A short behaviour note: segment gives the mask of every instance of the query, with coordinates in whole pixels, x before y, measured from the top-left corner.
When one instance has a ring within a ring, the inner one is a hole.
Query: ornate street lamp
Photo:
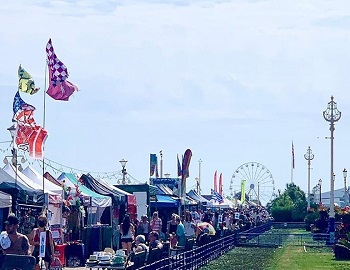
[[[307,212],[310,208],[310,172],[311,160],[313,160],[314,156],[314,154],[313,154],[311,149],[310,146],[309,146],[305,155],[304,154],[304,158],[308,161],[308,193],[307,208]]]
[[[127,173],[125,167],[127,162],[128,161],[123,159],[119,161],[122,167],[122,184],[125,185],[126,183],[126,175]]]
[[[319,179],[318,183],[319,187],[319,194],[320,192],[319,197],[319,204],[321,207],[322,203],[322,179]]]
[[[334,244],[335,221],[334,202],[334,172],[333,147],[333,143],[334,139],[333,134],[335,129],[334,124],[336,122],[341,118],[341,112],[337,109],[337,105],[335,101],[333,96],[331,96],[331,101],[328,103],[327,108],[324,112],[323,110],[323,116],[326,121],[330,123],[330,127],[331,135],[330,137],[331,141],[331,159],[330,182],[330,203],[329,224],[330,244]]]
[[[343,173],[344,181],[344,199],[345,205],[346,207],[349,203],[349,201],[347,189],[347,180],[346,182],[347,175],[347,171],[344,167]]]

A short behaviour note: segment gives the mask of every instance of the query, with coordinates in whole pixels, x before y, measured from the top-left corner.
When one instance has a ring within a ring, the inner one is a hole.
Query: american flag
[[[219,203],[223,203],[224,201],[222,195],[216,191],[212,189],[211,188],[211,192],[212,198],[213,200],[219,202]]]
[[[33,115],[33,113],[35,109],[35,107],[23,101],[20,95],[18,90],[14,98],[13,105],[13,114],[14,112],[13,120],[17,122],[24,123],[34,126],[35,126],[35,121]]]

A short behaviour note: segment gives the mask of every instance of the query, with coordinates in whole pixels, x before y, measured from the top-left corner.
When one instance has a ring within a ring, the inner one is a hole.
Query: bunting
[[[32,95],[38,92],[40,88],[36,88],[35,85],[34,81],[29,73],[23,68],[22,68],[20,64],[18,71],[18,75],[19,79],[18,89],[23,92],[28,93],[31,95]]]
[[[78,91],[78,87],[73,84],[67,80],[68,76],[69,76],[67,67],[58,59],[55,53],[52,43],[51,39],[49,39],[46,48],[48,68],[49,70],[49,87],[47,91],[46,91],[49,96],[56,100],[68,101],[70,96],[75,92],[73,91]]]

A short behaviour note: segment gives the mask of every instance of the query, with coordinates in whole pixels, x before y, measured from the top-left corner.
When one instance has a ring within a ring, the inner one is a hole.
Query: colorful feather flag
[[[153,176],[156,170],[157,166],[157,155],[155,154],[150,154],[150,176]]]
[[[32,95],[38,92],[40,88],[36,88],[35,85],[34,81],[29,73],[23,68],[22,68],[20,64],[18,71],[19,82],[18,89],[23,92],[28,93],[31,95]]]
[[[46,91],[49,96],[56,100],[68,101],[70,96],[75,92],[73,91],[78,91],[78,87],[73,84],[67,80],[68,76],[69,76],[67,68],[57,57],[54,50],[51,39],[49,39],[46,48],[48,68],[49,70],[49,87],[47,91]]]
[[[220,173],[219,180],[219,190],[218,191],[221,196],[223,192],[222,187],[223,189],[222,182],[222,173]]]
[[[191,157],[192,157],[192,153],[190,149],[187,149],[185,152],[182,163],[182,178],[185,179],[189,177],[189,168]]]

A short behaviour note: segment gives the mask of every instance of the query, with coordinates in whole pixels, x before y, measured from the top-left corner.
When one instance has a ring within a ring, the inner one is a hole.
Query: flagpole
[[[293,183],[293,179],[294,165],[294,161],[295,163],[294,158],[294,148],[293,139],[292,141],[292,148],[291,163],[291,183]]]
[[[45,69],[45,78],[44,82],[43,99],[43,129],[45,129],[46,113],[46,95],[45,90],[47,86],[47,64],[46,62]],[[45,145],[43,145],[43,149],[42,166],[42,184],[44,200],[44,211],[46,207],[45,197],[45,193],[44,190],[45,184],[44,180],[45,166],[44,156],[45,150]]]

